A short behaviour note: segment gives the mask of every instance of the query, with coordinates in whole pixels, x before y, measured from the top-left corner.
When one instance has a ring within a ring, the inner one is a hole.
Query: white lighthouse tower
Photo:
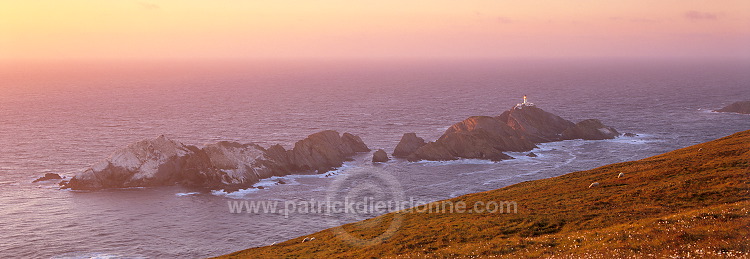
[[[534,106],[534,104],[530,102],[528,102],[527,97],[525,94],[523,97],[523,102],[516,105],[514,108],[521,109],[526,106]]]

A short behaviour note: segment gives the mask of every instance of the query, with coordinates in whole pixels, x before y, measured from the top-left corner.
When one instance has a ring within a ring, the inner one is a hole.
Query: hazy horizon
[[[429,59],[595,58],[622,57],[632,58],[750,59],[750,1],[642,1],[608,2],[578,0],[574,1],[414,1],[393,1],[359,2],[331,0],[310,2],[288,1],[209,2],[165,0],[153,1],[102,1],[84,0],[58,1],[0,1],[0,58],[6,61],[124,60],[327,59],[372,59],[376,60]]]

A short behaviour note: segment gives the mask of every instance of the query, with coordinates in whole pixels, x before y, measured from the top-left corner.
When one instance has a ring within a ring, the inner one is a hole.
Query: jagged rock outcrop
[[[516,152],[529,151],[537,147],[534,143],[540,143],[570,139],[610,139],[620,135],[615,129],[604,125],[599,121],[594,119],[583,121],[577,124],[545,111],[529,103],[518,105],[496,117],[482,116],[473,116],[451,126],[438,140],[424,144],[424,140],[416,137],[414,133],[406,133],[394,152],[394,157],[406,157],[409,161],[430,160],[435,161],[465,158],[483,159],[496,161],[513,158],[503,152]]]
[[[372,162],[376,163],[380,162],[380,163],[389,161],[389,158],[386,152],[382,149],[378,149],[373,155]]]
[[[592,140],[613,139],[621,134],[615,129],[611,127],[606,126],[597,119],[589,119],[576,123],[574,127],[569,128],[562,132],[563,139],[577,139]]]
[[[61,180],[62,178],[59,174],[53,173],[45,173],[45,175],[37,179],[32,182],[33,183],[44,181],[53,180]]]
[[[720,112],[730,112],[744,114],[750,114],[750,101],[740,101],[733,103],[721,109],[715,111]]]
[[[207,145],[196,153],[205,153],[208,163],[206,171],[212,171],[221,177],[220,181],[210,181],[202,183],[191,183],[191,185],[214,187],[224,185],[236,185],[241,186],[250,185],[255,183],[262,179],[274,176],[274,172],[269,169],[262,161],[267,158],[264,157],[266,150],[262,147],[255,144],[242,144],[235,142],[222,141],[217,143]]]
[[[395,157],[405,158],[409,156],[413,153],[418,149],[426,144],[425,140],[419,137],[417,137],[416,133],[405,133],[402,137],[400,141],[395,148],[392,154]]]
[[[359,137],[346,133],[341,137],[337,131],[328,130],[313,134],[300,141],[296,142],[292,150],[287,151],[287,158],[284,162],[288,167],[288,172],[314,171],[321,173],[331,170],[342,165],[344,161],[352,160],[349,158],[357,152],[369,152],[370,150]]]
[[[407,160],[412,161],[426,160],[435,161],[441,161],[456,160],[461,158],[478,159],[482,159],[498,161],[512,158],[493,146],[493,144],[484,139],[469,135],[464,134],[449,137],[441,141],[429,142],[407,158]]]
[[[449,149],[446,146],[439,142],[429,142],[421,147],[416,151],[407,157],[408,161],[414,162],[419,160],[440,161],[456,160],[458,157],[451,153]]]
[[[111,156],[72,178],[62,187],[80,190],[95,190],[99,189],[175,185],[216,189],[222,188],[230,190],[250,187],[261,179],[295,173],[314,172],[322,173],[340,166],[358,152],[370,151],[359,137],[346,133],[341,136],[335,131],[324,131],[311,135],[295,144],[294,149],[288,151],[278,144],[266,149],[256,144],[244,144],[224,141],[207,145],[203,148],[183,144],[162,136],[155,139],[139,141],[115,152]]]
[[[525,151],[530,150],[536,147],[532,142],[526,139],[517,131],[502,122],[503,121],[495,117],[481,116],[473,116],[463,121],[453,125],[437,140],[444,143],[453,150],[467,147],[459,147],[459,145],[466,146],[462,144],[463,140],[471,139],[475,139],[492,147],[500,151]]]
[[[367,152],[371,151],[368,147],[362,140],[361,138],[352,134],[348,133],[343,133],[341,137],[343,144],[348,146],[350,148],[355,152]],[[335,131],[330,131],[336,134],[339,134]]]
[[[155,139],[139,141],[115,152],[108,158],[95,164],[90,168],[72,178],[64,187],[73,189],[86,190],[113,188],[166,185],[177,179],[179,175],[186,175],[202,171],[209,162],[207,156],[196,147],[189,147],[178,142],[170,140],[163,135]],[[197,176],[187,177],[188,181],[196,180]]]
[[[426,160],[453,160],[461,158],[469,158],[484,159],[496,161],[512,158],[502,153],[505,151],[521,151],[530,150],[537,146],[522,138],[515,130],[501,122],[497,118],[485,116],[474,116],[453,125],[436,141],[429,143],[419,148],[407,157],[409,161]]]
[[[576,126],[573,122],[564,119],[558,116],[543,110],[532,105],[533,106],[517,106],[509,110],[504,112],[497,118],[515,130],[525,139],[534,143],[542,143],[546,142],[559,141],[563,139],[561,133],[566,129]]]

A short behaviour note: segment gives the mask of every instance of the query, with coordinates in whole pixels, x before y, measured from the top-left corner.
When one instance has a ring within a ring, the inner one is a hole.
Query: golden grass
[[[403,220],[402,226],[391,238],[380,244],[366,247],[354,246],[337,238],[330,229],[304,237],[315,237],[316,241],[303,243],[301,237],[271,246],[253,248],[226,255],[221,258],[421,258],[532,257],[578,258],[641,257],[750,257],[750,137],[750,131],[743,131],[727,137],[641,160],[614,164],[552,178],[521,183],[496,190],[466,195],[452,199],[453,202],[462,201],[472,204],[477,201],[514,201],[518,203],[518,214],[486,213],[401,213]],[[394,214],[387,214],[377,218],[345,225],[344,228],[355,236],[374,237],[382,233]],[[599,187],[587,188],[593,182],[600,182]],[[626,175],[617,179],[620,172]]]

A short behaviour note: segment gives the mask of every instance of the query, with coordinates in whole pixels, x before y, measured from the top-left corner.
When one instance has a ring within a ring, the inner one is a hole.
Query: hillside
[[[552,178],[515,184],[501,189],[461,196],[450,200],[471,203],[478,201],[515,201],[518,205],[518,213],[495,214],[483,213],[472,214],[446,213],[401,213],[404,222],[393,237],[380,244],[366,247],[352,246],[337,238],[330,229],[270,246],[253,248],[220,257],[223,258],[262,258],[266,257],[307,258],[349,258],[354,257],[403,258],[446,257],[451,258],[490,257],[590,257],[595,258],[639,256],[658,257],[680,256],[685,257],[750,257],[750,131],[744,131],[720,139],[640,160],[614,164]],[[348,232],[366,238],[380,235],[395,214],[391,214],[343,226]],[[313,242],[302,242],[305,237],[316,237]],[[600,182],[599,186],[588,188],[592,182]],[[618,178],[618,173],[624,173],[624,177]]]

